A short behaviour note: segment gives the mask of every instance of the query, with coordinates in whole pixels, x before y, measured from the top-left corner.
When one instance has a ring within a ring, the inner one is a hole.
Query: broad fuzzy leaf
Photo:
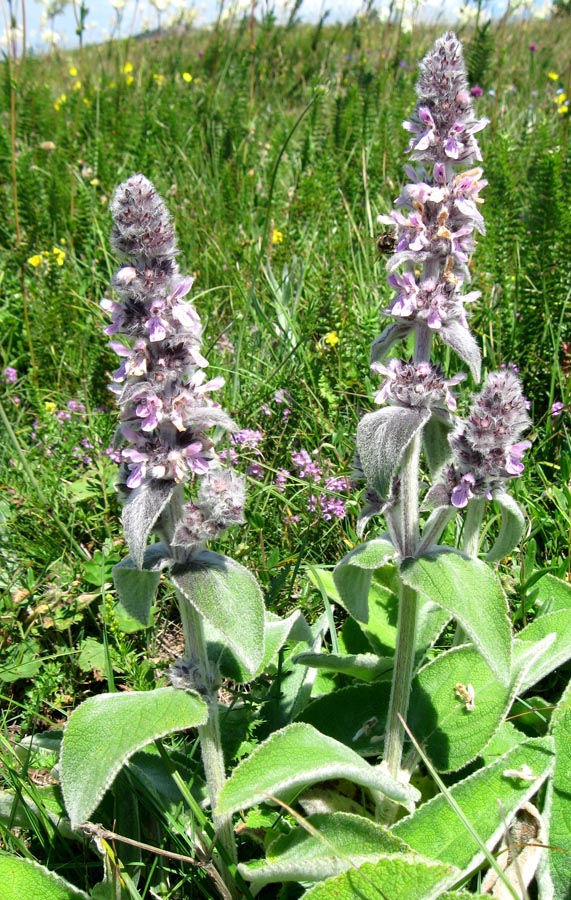
[[[263,598],[259,587],[254,577],[247,569],[228,557],[209,551],[204,551],[187,565],[176,565],[171,571],[172,581],[180,593],[213,628],[222,635],[231,650],[250,676],[254,675],[264,658],[264,634],[265,616]]]
[[[143,568],[144,553],[148,540],[159,517],[169,503],[174,491],[177,486],[174,481],[166,480],[152,480],[143,483],[140,487],[132,491],[124,505],[122,515],[124,534],[132,559],[138,568]]]
[[[72,712],[64,733],[60,764],[62,789],[66,808],[73,826],[87,821],[122,767],[131,756],[147,744],[170,733],[202,725],[207,721],[207,707],[203,700],[192,694],[171,688],[164,688],[146,692],[105,694],[90,698]]]
[[[34,861],[3,854],[0,858],[0,889],[2,900],[89,900],[89,896],[59,876]]]
[[[543,615],[563,609],[571,609],[571,584],[561,580],[550,574],[546,574],[537,582],[537,595],[536,602],[539,608],[538,615]]]
[[[371,653],[361,654],[350,654],[318,653],[304,652],[295,657],[294,662],[300,664],[337,673],[348,675],[367,682],[372,682],[382,674],[392,669],[394,661],[392,658],[383,658]]]
[[[477,343],[474,337],[468,328],[458,321],[450,320],[440,329],[439,334],[441,340],[455,352],[469,367],[475,382],[479,382],[481,374],[481,353]]]
[[[376,861],[382,853],[405,853],[408,848],[404,842],[397,838],[386,828],[358,815],[340,812],[331,814],[317,814],[306,819],[303,827],[299,827],[273,841],[267,851],[267,858],[239,866],[241,875],[251,881],[256,890],[269,883],[294,881],[305,882],[322,880],[368,861]]]
[[[547,808],[549,815],[549,831],[547,859],[540,886],[546,885],[549,892],[541,890],[542,900],[552,896],[554,900],[571,900],[571,821],[569,810],[571,791],[571,681],[562,696],[551,720],[551,733],[555,743],[556,757],[553,777],[548,787]]]
[[[298,610],[284,620],[272,612],[265,610],[264,640],[264,657],[253,677],[256,677],[266,670],[287,641],[297,642],[304,641],[310,642],[312,638],[312,633],[302,613]],[[223,676],[229,678],[238,683],[244,683],[252,680],[252,673],[247,670],[232,652],[224,637],[205,621],[205,634],[208,645],[209,656],[218,665]]]
[[[430,419],[430,410],[422,408],[409,408],[388,406],[368,414],[363,417],[357,428],[357,450],[362,468],[369,486],[375,490],[382,499],[389,495],[393,479],[397,472],[404,453],[415,436]]]
[[[152,624],[151,615],[151,608],[154,602],[160,578],[161,569],[173,563],[169,549],[166,545],[160,543],[147,548],[144,553],[142,568],[135,563],[132,558],[128,557],[112,568],[113,580],[118,596],[118,608],[122,614],[123,630],[130,633],[148,627]]]
[[[501,525],[499,534],[493,546],[486,556],[486,560],[490,563],[499,562],[513,550],[519,542],[523,534],[525,526],[524,516],[519,506],[513,497],[505,491],[493,497],[495,502],[499,507],[501,514]]]
[[[396,322],[386,327],[381,334],[371,343],[370,358],[371,363],[382,361],[395,343],[406,338],[413,331],[413,326],[408,323]]]
[[[448,420],[444,420],[433,415],[427,423],[423,432],[422,439],[423,450],[430,472],[433,477],[439,472],[442,467],[451,456],[451,449],[448,438],[453,429],[454,425],[452,419]]]
[[[501,684],[475,647],[457,647],[443,653],[420,670],[413,681],[408,718],[409,727],[437,769],[445,772],[456,771],[476,758],[491,739],[507,712],[513,699],[513,688]],[[462,686],[467,692],[468,686],[474,691],[474,705],[462,697]]]
[[[371,766],[354,751],[336,741],[321,734],[310,725],[298,722],[272,734],[268,740],[258,746],[254,752],[237,766],[221,790],[218,801],[218,813],[223,816],[271,799],[270,795],[280,797],[291,796],[303,788],[324,780],[342,778],[379,792],[410,810],[419,798],[418,792],[412,786],[399,783],[379,766]]]
[[[366,863],[360,867],[350,869],[313,887],[304,894],[302,900],[363,900],[379,900],[384,897],[393,900],[435,900],[441,896],[441,889],[456,880],[457,871],[452,867],[411,854],[388,855],[382,854],[377,863]]]
[[[330,626],[325,612],[310,628],[311,637],[288,648],[281,662],[278,675],[273,684],[270,695],[261,708],[260,715],[262,722],[258,730],[260,737],[266,736],[291,723],[308,704],[317,675],[317,670],[293,663],[293,661],[298,654],[307,650],[319,653],[324,635]]]
[[[401,576],[404,582],[445,609],[459,621],[499,680],[505,685],[510,684],[511,633],[507,602],[498,578],[485,563],[448,548],[437,548],[414,560],[404,560],[401,569]]]
[[[395,549],[390,541],[382,539],[376,539],[358,546],[348,553],[336,566],[333,573],[333,578],[338,592],[347,611],[358,621],[366,623],[369,619],[369,594],[373,572],[387,563],[395,554]]]
[[[301,721],[308,722],[321,732],[353,749],[362,756],[380,756],[382,752],[387,713],[391,687],[390,682],[384,681],[370,684],[357,684],[336,690],[332,693],[317,698],[310,703],[297,718]],[[341,716],[339,710],[344,711]]]
[[[539,656],[527,667],[520,686],[520,691],[523,692],[531,687],[551,672],[571,659],[571,608],[560,610],[538,617],[519,632],[514,642],[514,666],[518,657],[544,640],[550,635],[554,636],[548,652]]]
[[[553,743],[550,738],[529,739],[510,750],[493,763],[479,770],[451,787],[450,793],[487,847],[492,847],[498,842],[511,818],[520,806],[536,793],[552,770],[554,762]],[[479,866],[484,857],[475,840],[465,828],[454,810],[443,795],[438,795],[421,806],[414,814],[396,823],[392,831],[409,844],[413,849],[430,858],[438,859],[456,866],[465,874]],[[528,769],[535,777],[533,781],[527,780]],[[516,773],[521,771],[524,777],[518,777]]]

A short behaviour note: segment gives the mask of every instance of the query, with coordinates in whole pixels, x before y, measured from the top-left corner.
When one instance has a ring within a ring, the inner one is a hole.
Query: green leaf
[[[383,749],[384,734],[391,687],[390,682],[352,685],[315,699],[297,717],[298,721],[308,722],[321,732],[353,749],[362,756],[379,756]],[[344,711],[341,716],[339,710]]]
[[[407,448],[415,436],[430,419],[430,410],[422,408],[409,408],[388,406],[366,415],[361,419],[357,429],[357,450],[362,468],[369,486],[377,492],[382,499],[386,499],[390,494],[393,479],[399,467],[402,458]]]
[[[479,347],[475,338],[471,331],[458,319],[450,318],[439,331],[439,338],[457,354],[469,367],[473,378],[475,382],[479,382],[481,373],[481,353]]]
[[[144,483],[138,488],[132,491],[123,507],[122,518],[125,538],[132,558],[138,568],[143,568],[145,547],[159,517],[170,501],[174,491],[177,486],[174,481],[154,479]]]
[[[466,646],[451,649],[443,653],[420,670],[413,681],[408,717],[408,724],[416,740],[420,743],[437,770],[445,772],[456,771],[476,758],[491,739],[508,711],[513,697],[512,689],[501,684],[475,648]],[[462,697],[462,688],[474,690],[474,705]]]
[[[258,746],[252,755],[237,766],[221,790],[218,802],[218,812],[222,815],[245,809],[271,799],[269,795],[283,797],[286,793],[289,797],[305,787],[324,780],[342,778],[379,792],[410,809],[419,796],[418,792],[409,785],[399,783],[379,766],[371,766],[354,751],[324,735],[308,724],[298,722],[272,734],[268,740]]]
[[[331,814],[317,814],[306,819],[303,826],[277,838],[268,848],[265,860],[259,860],[238,866],[242,876],[251,881],[256,890],[269,883],[319,881],[369,861],[376,861],[381,854],[406,852],[407,846],[386,828],[358,815],[340,812]]]
[[[310,641],[312,636],[311,631],[301,611],[297,610],[284,620],[270,611],[265,610],[265,628],[264,657],[255,673],[255,677],[266,671],[283,646],[288,641]],[[238,683],[243,683],[251,680],[252,675],[240,662],[226,644],[224,637],[205,622],[205,633],[208,644],[210,658],[216,661],[223,676],[229,678]]]
[[[546,574],[541,578],[537,584],[537,594],[536,603],[539,609],[538,615],[542,615],[564,609],[571,609],[571,584],[561,580],[550,574]]]
[[[569,813],[571,793],[571,681],[562,696],[557,708],[553,713],[551,725],[552,736],[555,743],[556,758],[553,776],[548,788],[547,807],[549,814],[549,836],[546,869],[553,893],[543,895],[552,897],[556,900],[571,900],[571,818]]]
[[[187,565],[176,565],[171,571],[172,582],[181,594],[213,628],[223,636],[231,650],[250,675],[254,675],[264,659],[264,632],[265,618],[263,598],[255,578],[247,569],[228,557],[209,551],[204,551]]]
[[[369,595],[373,572],[387,563],[395,554],[395,549],[389,541],[382,539],[372,540],[353,549],[338,563],[333,572],[333,579],[344,608],[359,622],[367,623],[369,619]]]
[[[433,477],[437,474],[445,463],[451,457],[451,449],[448,438],[454,426],[453,420],[444,420],[433,415],[425,426],[422,436],[422,444],[423,450],[430,472]]]
[[[89,896],[40,864],[31,860],[6,855],[0,857],[0,879],[2,900],[80,900],[89,900]]]
[[[373,681],[383,673],[392,670],[394,662],[393,658],[381,658],[371,653],[351,655],[345,655],[330,653],[321,653],[303,652],[294,658],[294,663],[352,676],[358,679],[369,682]]]
[[[124,763],[137,751],[147,744],[170,733],[204,724],[207,719],[207,706],[198,696],[171,688],[163,688],[147,692],[107,694],[92,697],[79,706],[70,716],[64,734],[61,756],[61,783],[66,808],[73,826],[85,822],[94,811]]]
[[[401,569],[401,576],[404,582],[445,609],[458,620],[479,650],[498,679],[506,686],[510,681],[511,633],[507,602],[498,578],[485,563],[447,548],[438,548],[414,560],[404,560]]]
[[[519,506],[513,497],[505,491],[494,496],[494,502],[500,507],[501,515],[501,525],[499,533],[493,546],[486,556],[486,561],[490,563],[499,562],[513,550],[519,542],[523,534],[525,526],[525,518]]]
[[[367,618],[361,622],[361,630],[366,636],[372,650],[380,656],[393,655],[396,643],[396,627],[398,615],[398,596],[388,587],[377,580],[379,576],[379,569],[373,573],[363,572],[364,577],[373,576],[368,593]],[[346,597],[347,605],[336,587],[332,573],[326,570],[316,569],[318,575],[324,590],[331,601],[340,605],[353,617],[353,597],[349,592]],[[395,574],[396,570],[393,566],[389,566],[390,574]],[[359,610],[362,610],[363,598],[359,597]],[[359,571],[354,572],[359,580]],[[311,571],[309,576],[313,579]]]
[[[268,698],[261,707],[260,716],[262,720],[259,730],[260,738],[289,724],[306,706],[309,701],[317,675],[317,670],[294,664],[293,660],[299,653],[309,649],[317,653],[321,646],[324,634],[329,626],[327,615],[324,613],[310,628],[311,636],[310,640],[301,642],[288,648],[278,672],[278,676],[274,681]]]
[[[382,854],[377,863],[366,863],[357,869],[352,869],[316,885],[304,894],[302,900],[309,898],[313,900],[380,900],[386,898],[393,900],[432,900],[441,896],[441,888],[455,880],[455,870],[449,866],[411,854],[387,855]]]
[[[535,793],[552,770],[554,759],[552,741],[548,738],[537,738],[523,742],[486,767],[479,770],[451,787],[450,793],[484,842],[490,848],[498,842],[515,811]],[[483,862],[483,855],[474,839],[463,826],[456,813],[443,795],[438,795],[422,805],[414,814],[396,823],[392,831],[409,844],[413,849],[430,858],[438,859],[456,866],[464,873],[471,871]],[[527,772],[523,767],[527,767],[536,778],[531,782],[514,774],[520,771]]]
[[[371,362],[380,361],[384,358],[395,343],[406,338],[413,329],[412,323],[396,322],[386,327],[382,333],[372,342],[370,360]]]
[[[555,635],[549,647],[549,651],[536,658],[526,671],[519,687],[521,693],[527,690],[551,672],[571,659],[571,608],[549,613],[537,618],[518,633],[514,643],[514,666],[519,656],[529,650],[550,635]]]
[[[510,750],[522,743],[527,739],[525,734],[514,727],[511,722],[503,722],[481,755],[483,762],[485,766],[496,761],[496,759],[502,756]]]
[[[83,672],[98,671],[104,674],[107,679],[111,674],[108,670],[110,667],[112,671],[122,671],[118,658],[117,652],[112,648],[91,637],[88,637],[81,641],[79,655],[77,661],[78,666]]]
[[[172,563],[169,548],[160,542],[145,549],[142,568],[137,565],[130,556],[126,558],[112,568],[113,580],[118,596],[115,612],[120,617],[122,630],[128,634],[152,626],[152,608],[160,579],[160,571]]]

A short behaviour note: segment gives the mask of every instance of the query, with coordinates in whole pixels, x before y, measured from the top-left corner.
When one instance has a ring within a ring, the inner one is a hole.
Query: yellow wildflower
[[[36,254],[28,258],[27,262],[34,268],[38,268],[42,264],[43,260],[43,256],[40,254]]]
[[[86,97],[84,97],[83,100],[84,105],[89,108],[90,106],[91,108],[92,103],[90,99]]]
[[[78,71],[76,67],[74,66],[70,66],[68,70],[68,74],[72,77],[76,77],[78,75]]]
[[[165,77],[163,74],[158,73],[154,73],[153,76],[154,81],[160,86],[164,83]]]
[[[274,228],[272,234],[272,244],[278,244],[283,242],[284,238],[283,233],[279,231],[280,230]]]
[[[329,346],[334,347],[339,343],[340,339],[336,331],[329,331],[324,337],[324,343],[328,344]]]
[[[186,71],[182,73],[182,78],[186,83],[190,83],[193,79],[192,75],[188,72],[186,72]]]
[[[62,106],[66,103],[67,99],[67,94],[63,93],[55,100],[54,105],[54,110],[59,111]]]
[[[56,404],[52,401],[45,401],[45,404],[44,404],[46,412],[51,413],[55,412],[57,408]]]
[[[123,74],[127,75],[133,72],[133,66],[130,62],[126,62],[123,66]]]
[[[547,77],[551,80],[556,82],[559,78],[559,74],[553,71],[551,71],[547,73]]]
[[[127,86],[131,86],[134,82],[134,77],[131,75],[127,75],[125,80],[127,85]]]
[[[52,253],[55,258],[56,264],[60,267],[62,267],[64,263],[66,254],[65,251],[58,247],[54,247],[52,250]]]
[[[81,90],[82,84],[81,80],[76,80],[73,85],[72,88],[73,91],[77,91]]]
[[[557,110],[558,114],[563,115],[568,113],[569,111],[569,106],[566,104],[561,104],[558,108]]]

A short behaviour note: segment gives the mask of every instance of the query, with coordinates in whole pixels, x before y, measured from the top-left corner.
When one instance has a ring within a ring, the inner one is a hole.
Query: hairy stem
[[[392,776],[398,779],[403,751],[404,733],[399,716],[406,720],[413,671],[418,610],[418,596],[416,591],[406,585],[401,580],[400,589],[396,652],[385,740],[385,761]],[[419,538],[418,504],[419,462],[421,437],[418,433],[411,442],[405,453],[401,473],[402,545],[399,549],[402,560],[414,556]]]
[[[477,558],[481,533],[482,524],[485,511],[486,502],[486,498],[475,498],[469,502],[465,518],[461,550],[470,557]],[[457,623],[453,641],[453,646],[457,646],[465,643],[470,640],[461,625]]]
[[[208,719],[206,724],[198,728],[202,756],[214,824],[220,844],[224,848],[227,858],[232,862],[236,862],[237,857],[236,846],[231,817],[227,815],[221,816],[215,812],[219,794],[225,782],[225,770],[221,739],[218,705],[217,679],[208,657],[201,616],[182,595],[177,594],[178,603],[184,632],[186,653],[198,668],[202,695],[208,707]]]

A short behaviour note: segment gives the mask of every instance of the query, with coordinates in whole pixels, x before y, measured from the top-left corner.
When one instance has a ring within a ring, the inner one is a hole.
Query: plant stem
[[[464,524],[462,544],[461,548],[465,554],[473,558],[477,558],[481,533],[482,524],[485,510],[486,502],[486,498],[474,498],[469,502],[465,518]],[[457,646],[465,643],[470,640],[461,625],[457,623],[453,642],[453,646]]]
[[[201,616],[182,595],[177,592],[177,597],[185,639],[186,655],[198,666],[199,672],[198,676],[202,689],[201,694],[208,707],[208,719],[206,724],[198,728],[202,756],[214,825],[219,840],[230,860],[235,863],[237,859],[236,846],[231,817],[227,815],[221,816],[215,812],[219,794],[225,781],[225,768],[221,741],[218,703],[217,680],[213,675],[212,667],[208,657]]]
[[[404,740],[404,730],[398,716],[405,720],[407,713],[413,672],[418,609],[418,596],[416,591],[401,581],[400,590],[395,661],[385,740],[385,751],[384,758],[390,774],[395,778],[399,776]],[[420,450],[420,434],[416,434],[405,452],[401,472],[401,492],[402,546],[398,549],[403,560],[414,555],[419,540],[418,509],[419,460]]]
[[[482,524],[485,510],[486,499],[482,497],[473,499],[469,502],[464,524],[462,547],[463,552],[472,557],[477,559]]]

